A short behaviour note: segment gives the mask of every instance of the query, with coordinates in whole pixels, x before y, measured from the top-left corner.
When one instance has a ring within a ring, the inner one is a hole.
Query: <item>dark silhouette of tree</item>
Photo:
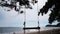
[[[41,15],[46,14],[47,14],[49,9],[52,9],[50,15],[49,14],[49,19],[48,19],[50,24],[52,24],[56,19],[59,23],[60,21],[60,0],[47,0],[46,4],[42,7],[44,8],[41,8],[39,14],[38,12],[38,17],[41,12],[43,14]],[[53,8],[51,7],[56,6]]]
[[[8,1],[4,0],[0,0],[1,2],[0,1],[0,6],[4,7],[8,7],[12,9],[13,8],[15,8],[15,11],[19,11],[21,7],[21,6],[25,6],[25,8],[33,9],[32,8],[31,6],[30,3],[34,5],[34,4],[38,2],[36,0],[32,0],[31,2],[28,0],[6,0]],[[19,9],[17,9],[16,3],[19,2]],[[24,11],[20,12],[20,13],[24,13],[22,12]],[[7,2],[11,1],[10,2],[10,3]],[[9,9],[8,11],[10,11]]]

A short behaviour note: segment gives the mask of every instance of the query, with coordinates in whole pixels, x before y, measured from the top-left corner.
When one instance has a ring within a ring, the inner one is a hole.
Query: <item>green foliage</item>
[[[20,10],[21,6],[25,6],[25,8],[33,9],[32,8],[30,4],[30,1],[28,0],[10,0],[12,1],[8,0],[9,1],[1,0],[0,5],[0,6],[4,7],[8,7],[12,9],[13,8],[15,8],[15,11],[19,11]],[[16,3],[19,2],[19,9],[17,9]],[[34,2],[31,4],[35,3],[34,4],[38,2],[38,1],[35,0],[31,2]],[[7,2],[11,1],[10,2],[10,4]],[[20,13],[22,13],[21,11]]]
[[[38,12],[38,16],[41,12],[43,16],[44,13],[47,14],[49,9],[51,8],[54,10],[51,10],[51,12],[49,16],[49,20],[48,18],[50,24],[52,24],[56,19],[59,23],[60,21],[60,0],[48,0],[45,5],[45,7],[44,5],[42,9],[41,7],[39,14]],[[53,9],[52,7],[54,4],[55,6]]]

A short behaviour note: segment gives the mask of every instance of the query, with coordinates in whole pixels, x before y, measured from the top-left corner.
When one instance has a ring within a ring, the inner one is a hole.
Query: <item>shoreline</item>
[[[29,31],[31,30],[26,31],[26,33],[24,33],[24,30],[23,32],[19,32],[18,30],[18,32],[14,32],[4,33],[0,33],[0,34],[60,34],[60,27],[57,28],[44,30],[41,30],[37,31],[39,30],[35,30]]]

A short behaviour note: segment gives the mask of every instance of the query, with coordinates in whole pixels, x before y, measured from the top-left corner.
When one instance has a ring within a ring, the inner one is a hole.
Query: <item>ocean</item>
[[[23,29],[20,27],[0,27],[0,33],[4,33],[15,32],[22,32]]]
[[[16,32],[23,32],[24,31],[22,27],[0,27],[0,33],[5,33]],[[41,27],[40,31],[48,30],[52,29],[56,29],[60,27]],[[34,29],[35,30],[30,29],[32,30],[27,30],[27,32],[30,31],[38,31]]]

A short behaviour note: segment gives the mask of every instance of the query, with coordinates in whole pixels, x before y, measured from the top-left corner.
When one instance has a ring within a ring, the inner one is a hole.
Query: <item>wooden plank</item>
[[[24,30],[29,29],[40,29],[40,27],[27,27],[23,28]]]

